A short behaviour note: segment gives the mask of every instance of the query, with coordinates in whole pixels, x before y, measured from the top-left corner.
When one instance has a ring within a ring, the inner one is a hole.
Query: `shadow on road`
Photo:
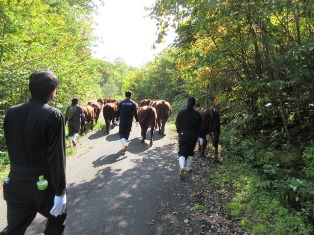
[[[113,134],[107,134],[106,137],[106,141],[112,142],[110,141],[116,141],[120,139],[119,137],[119,133],[115,133]]]
[[[87,138],[90,140],[92,140],[100,138],[104,136],[104,132],[100,130],[92,134]]]
[[[68,186],[71,215],[69,214],[70,225],[67,228],[68,234],[130,234],[134,235],[153,234],[181,234],[181,228],[186,228],[184,222],[184,213],[180,213],[179,209],[181,200],[178,200],[178,194],[182,200],[188,193],[183,186],[184,182],[180,181],[177,174],[177,158],[174,144],[166,144],[160,147],[151,148],[147,149],[147,145],[141,143],[139,139],[132,139],[130,146],[130,152],[133,148],[133,153],[138,153],[135,159],[133,154],[129,163],[127,169],[120,168],[114,169],[109,166],[98,170],[94,179],[90,180],[78,185]],[[98,167],[111,164],[115,162],[124,160],[129,157],[121,156],[120,152],[116,154],[105,155],[93,162],[93,167]]]
[[[120,151],[112,154],[112,142],[102,146],[102,151],[107,151],[110,155],[101,155],[93,161],[84,163],[83,167],[77,166],[76,170],[80,170],[82,175],[87,170],[91,171],[93,178],[85,178],[81,183],[68,184],[68,217],[65,235],[79,234],[84,235],[95,234],[118,235],[122,234],[143,235],[150,234],[155,235],[200,234],[201,226],[204,222],[187,216],[186,211],[187,205],[191,192],[188,191],[187,185],[191,180],[187,174],[186,181],[179,180],[178,173],[177,143],[156,133],[160,141],[149,147],[148,143],[142,143],[138,135],[139,129],[130,140],[128,151],[124,157]],[[110,142],[120,139],[118,134],[106,135],[106,140]],[[30,230],[31,234],[38,234],[33,226]],[[95,138],[99,138],[100,134],[95,134]],[[92,169],[87,169],[88,165],[92,165]]]
[[[120,151],[120,152],[116,154],[106,155],[103,156],[95,161],[92,162],[94,167],[98,167],[104,165],[112,164],[114,163],[122,160],[125,159],[125,156],[122,155],[122,151]]]

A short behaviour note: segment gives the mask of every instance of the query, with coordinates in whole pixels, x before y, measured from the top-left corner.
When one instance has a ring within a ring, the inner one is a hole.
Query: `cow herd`
[[[141,132],[142,142],[144,143],[146,139],[146,133],[150,127],[150,146],[153,146],[153,138],[154,130],[157,129],[159,134],[165,134],[165,125],[169,117],[172,113],[172,107],[168,101],[155,99],[142,99],[138,108],[138,115]],[[102,111],[105,122],[105,132],[109,135],[110,130],[116,126],[116,117],[118,110],[118,102],[114,99],[98,99],[94,101],[89,101],[87,105],[80,105],[83,109],[86,118],[86,122],[82,123],[81,128],[81,135],[86,131],[86,125],[90,123],[90,128],[93,130],[94,125],[98,120]],[[201,156],[205,156],[205,150],[208,142],[205,135],[209,135],[212,141],[214,148],[214,156],[216,160],[218,156],[218,147],[220,131],[220,116],[218,111],[213,108],[195,108],[201,114],[202,120],[202,127],[203,135],[205,136],[204,141],[202,146],[198,146]]]

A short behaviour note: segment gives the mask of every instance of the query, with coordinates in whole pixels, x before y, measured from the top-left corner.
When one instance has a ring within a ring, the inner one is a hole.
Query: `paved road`
[[[144,145],[140,140],[140,127],[134,127],[131,133],[128,153],[123,156],[121,152],[121,146],[116,127],[108,136],[102,131],[93,132],[79,140],[77,156],[67,158],[68,217],[64,234],[76,235],[80,234],[93,235],[101,234],[116,235],[123,235],[194,234],[199,234],[203,222],[189,217],[185,209],[189,202],[190,193],[188,190],[189,176],[184,180],[179,180],[178,173],[177,142],[175,133],[167,126],[165,136],[159,135],[155,130],[155,141],[153,147],[148,147],[148,140]],[[43,216],[38,215],[25,234],[41,234],[46,220]],[[0,231],[6,226],[6,207],[1,190],[0,203]]]

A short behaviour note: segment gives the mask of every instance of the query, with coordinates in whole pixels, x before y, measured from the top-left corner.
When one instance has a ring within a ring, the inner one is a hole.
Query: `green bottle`
[[[39,190],[44,190],[46,189],[48,185],[48,181],[46,179],[45,180],[43,175],[42,175],[40,176],[39,177],[39,181],[37,182],[37,186]]]

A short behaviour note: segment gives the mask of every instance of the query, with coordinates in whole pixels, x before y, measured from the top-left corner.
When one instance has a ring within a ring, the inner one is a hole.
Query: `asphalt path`
[[[75,156],[67,157],[67,185],[68,215],[64,234],[79,234],[138,235],[173,234],[177,235],[190,234],[200,234],[202,222],[190,216],[187,211],[191,193],[187,186],[190,182],[188,173],[183,181],[179,176],[179,171],[177,151],[177,135],[167,124],[165,136],[154,132],[154,143],[151,148],[148,141],[141,143],[140,134],[140,127],[133,126],[129,140],[129,147],[127,153],[123,156],[117,127],[107,135],[101,130],[91,132],[80,139]],[[39,214],[25,233],[31,235],[43,233],[46,219]],[[0,232],[6,225],[6,206],[1,189],[0,196]]]

